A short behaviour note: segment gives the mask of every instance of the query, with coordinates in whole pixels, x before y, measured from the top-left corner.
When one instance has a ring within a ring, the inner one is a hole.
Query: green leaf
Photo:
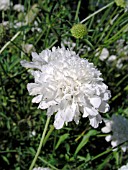
[[[9,165],[9,160],[6,158],[8,157],[2,156],[3,160]]]
[[[68,138],[69,134],[67,133],[61,136],[60,137],[55,147],[56,150],[62,142],[63,142]]]
[[[110,153],[109,156],[106,157],[102,163],[98,165],[96,169],[98,170],[102,170],[106,168],[106,166],[110,165],[107,163],[111,160],[112,156]],[[107,166],[107,168],[108,168],[108,167]]]
[[[81,149],[88,143],[89,139],[91,136],[95,136],[97,133],[97,131],[95,130],[91,130],[86,134],[84,135],[82,141],[81,141],[76,149],[75,153],[74,154],[75,157]]]

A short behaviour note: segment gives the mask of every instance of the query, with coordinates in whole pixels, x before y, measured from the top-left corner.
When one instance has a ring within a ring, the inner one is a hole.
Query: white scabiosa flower
[[[34,103],[39,103],[38,108],[43,109],[47,109],[47,116],[52,116],[55,112],[55,118],[54,125],[56,129],[60,129],[64,126],[64,122],[65,124],[74,120],[78,125],[80,116],[89,118],[91,126],[97,128],[102,119],[99,112],[105,113],[109,110],[109,106],[107,102],[110,97],[110,92],[107,86],[102,82],[101,73],[95,67],[92,63],[90,63],[85,59],[80,58],[74,51],[70,51],[63,48],[57,48],[53,47],[52,50],[46,50],[42,51],[39,55],[33,51],[32,56],[32,63],[25,60],[21,61],[21,65],[27,68],[31,68],[31,74],[33,75],[35,82],[33,83],[28,83],[27,88],[30,95],[35,96],[32,101]]]
[[[122,144],[123,142],[125,144],[121,145],[121,149],[125,152],[128,147],[128,143],[125,143],[124,142],[128,141],[128,120],[120,115],[113,115],[111,120],[105,120],[105,122],[106,126],[101,129],[103,133],[108,133],[112,132],[112,134],[107,135],[105,139],[106,139],[107,142],[111,141],[112,148],[113,147],[115,147],[121,144]]]
[[[128,170],[128,163],[125,165],[124,165],[117,170]]]

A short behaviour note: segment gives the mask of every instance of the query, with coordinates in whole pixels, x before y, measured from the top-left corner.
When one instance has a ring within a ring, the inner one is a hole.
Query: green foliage
[[[83,58],[86,58],[96,66],[102,72],[102,76],[112,93],[112,97],[110,101],[110,111],[102,116],[105,118],[110,118],[112,114],[118,114],[128,118],[128,58],[127,54],[128,48],[128,15],[124,8],[121,8],[114,3],[86,20],[87,21],[83,24],[87,26],[88,34],[81,39],[75,39],[71,34],[70,30],[74,24],[79,23],[84,19],[107,5],[110,1],[97,0],[82,1],[71,1],[65,0],[61,1],[49,0],[42,1],[42,0],[37,1],[33,0],[26,1],[22,1],[25,9],[24,12],[18,12],[13,10],[13,7],[6,11],[0,11],[2,17],[1,21],[8,21],[9,23],[5,26],[0,23],[0,98],[0,166],[0,170],[24,170],[28,169],[37,150],[46,121],[46,111],[44,111],[37,109],[37,105],[32,103],[26,87],[27,83],[33,82],[33,80],[29,73],[20,64],[20,60],[26,59],[31,60],[30,50],[28,53],[22,47],[26,44],[32,44],[36,52],[40,52],[45,49],[59,46],[65,42],[77,43],[73,49]],[[60,169],[65,170],[84,170],[82,169],[91,170],[97,169],[98,170],[107,169],[116,170],[128,160],[127,153],[123,153],[120,148],[113,152],[111,148],[111,144],[105,141],[105,135],[102,134],[101,129],[105,123],[102,123],[98,129],[92,129],[89,124],[87,118],[81,118],[80,122],[77,126],[73,121],[60,130],[54,130],[53,127],[49,130],[39,157],[36,163],[37,166],[45,167],[47,166],[54,170]],[[98,56],[95,55],[97,49],[103,49],[105,46],[109,51],[110,55],[115,55],[118,57],[115,61],[108,63],[107,60],[101,61]],[[117,67],[118,61],[121,61],[122,67]],[[122,45],[117,42],[120,40],[124,41]],[[49,123],[53,124],[53,117]],[[64,44],[68,48],[68,43]]]
[[[95,130],[91,130],[86,134],[84,135],[82,140],[79,144],[75,151],[74,156],[77,155],[80,150],[89,142],[89,138],[94,135],[94,137],[97,133],[97,131]]]

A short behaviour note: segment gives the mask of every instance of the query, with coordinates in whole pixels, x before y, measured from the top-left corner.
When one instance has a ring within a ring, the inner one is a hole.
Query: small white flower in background
[[[123,58],[119,58],[116,64],[116,66],[119,70],[120,69],[123,67],[123,62],[122,64]]]
[[[111,120],[105,120],[105,124],[107,125],[100,130],[104,133],[108,133],[112,132],[112,134],[107,135],[105,139],[106,139],[107,142],[111,141],[112,148],[113,147],[115,147],[121,144],[124,142],[128,141],[128,120],[120,115],[113,115]],[[128,147],[128,143],[124,143],[125,144],[121,145],[121,149],[125,152]]]
[[[22,44],[22,48],[24,52],[28,54],[35,51],[35,49],[33,45],[34,44]]]
[[[34,130],[29,133],[29,137],[33,137],[36,136],[36,131]]]
[[[32,63],[25,60],[21,61],[21,66],[28,68],[32,68],[31,73],[35,79],[35,83],[28,83],[27,88],[30,95],[35,96],[32,101],[34,103],[39,103],[38,108],[43,109],[47,109],[47,116],[52,116],[55,112],[55,118],[54,125],[56,129],[61,129],[64,125],[65,122],[66,124],[74,120],[78,124],[82,113],[82,117],[88,117],[90,121],[91,126],[97,128],[102,121],[101,114],[100,116],[99,112],[104,113],[109,110],[109,106],[107,102],[110,97],[111,96],[107,86],[102,82],[101,73],[95,67],[92,62],[91,64],[85,59],[80,58],[74,51],[70,51],[63,48],[57,48],[53,47],[52,50],[46,50],[42,51],[39,55],[36,52],[32,53]]]
[[[24,12],[24,6],[20,4],[15,4],[13,7],[14,10],[18,12]]]
[[[45,168],[39,167],[37,168],[33,168],[33,170],[51,170],[51,169],[47,167]]]
[[[38,31],[36,32],[42,32],[42,30],[39,26],[39,23],[36,21],[34,21],[34,24],[32,28],[31,29],[32,32]]]
[[[4,26],[4,28],[8,28],[9,22],[10,21],[2,21],[4,22],[0,23],[0,27],[1,25]]]
[[[118,41],[117,39],[116,46],[116,50],[118,55],[122,57],[123,56],[128,56],[128,42],[123,39],[119,39]]]
[[[124,165],[117,170],[128,170],[128,163],[125,165]]]
[[[19,22],[16,20],[14,20],[14,23],[10,23],[10,26],[11,28],[15,28],[16,29],[26,25],[24,22]]]
[[[117,56],[116,55],[113,55],[109,56],[109,57],[107,61],[109,62],[112,62],[116,60],[117,58]]]
[[[100,60],[103,61],[108,58],[109,54],[109,52],[107,48],[103,48],[102,50],[98,48],[99,49],[96,49],[95,57],[96,56],[97,58],[98,56]]]
[[[10,6],[13,4],[9,1],[11,0],[0,0],[0,12],[1,10],[5,11],[10,8]]]
[[[97,51],[95,55],[98,56],[100,57],[98,58],[102,61],[103,61],[108,58],[109,54],[109,52],[107,48],[103,48],[101,52],[100,53],[99,49],[95,50]]]

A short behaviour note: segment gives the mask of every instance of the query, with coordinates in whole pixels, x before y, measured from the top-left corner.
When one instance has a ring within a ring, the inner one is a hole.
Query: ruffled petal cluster
[[[128,143],[125,141],[128,141],[128,120],[120,115],[113,115],[111,120],[105,120],[105,122],[106,126],[101,129],[103,133],[108,133],[112,132],[112,134],[107,135],[105,139],[106,139],[107,142],[111,141],[111,143],[112,147],[116,147],[121,144],[124,144],[122,145],[121,145],[121,149],[125,152],[128,147]],[[125,142],[127,143],[124,143]]]
[[[56,129],[60,129],[64,126],[65,122],[66,124],[74,120],[78,125],[81,115],[84,117],[88,117],[90,121],[91,126],[97,128],[99,124],[102,120],[101,116],[99,112],[105,113],[109,110],[109,106],[107,102],[110,97],[110,92],[107,86],[102,82],[101,73],[95,67],[92,62],[91,64],[85,59],[80,58],[75,52],[64,48],[57,48],[53,47],[51,51],[47,49],[43,51],[38,55],[37,53],[33,52],[32,55],[32,63],[25,60],[21,61],[21,66],[31,69],[31,73],[34,78],[34,83],[28,83],[27,88],[30,95],[35,96],[32,101],[34,103],[39,103],[38,108],[43,109],[47,109],[47,116],[51,116],[51,115],[55,114],[55,118],[54,125]]]

